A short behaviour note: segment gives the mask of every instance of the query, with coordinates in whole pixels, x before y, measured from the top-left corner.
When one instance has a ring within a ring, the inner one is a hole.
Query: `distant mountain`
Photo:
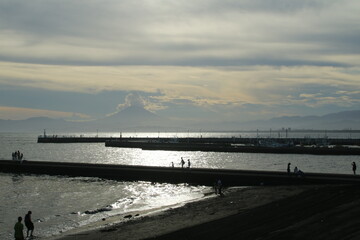
[[[346,111],[335,113],[328,114],[321,116],[287,116],[269,119],[270,120],[261,120],[248,122],[241,124],[247,129],[278,129],[282,128],[303,129],[320,129],[318,130],[326,129],[331,130],[354,129],[360,129],[360,110],[353,111]]]
[[[103,119],[102,120],[108,121],[112,121],[124,123],[132,123],[130,124],[137,123],[142,123],[148,121],[157,121],[161,120],[161,117],[141,107],[133,106],[126,108],[119,112]]]
[[[55,119],[44,117],[31,118],[24,120],[0,120],[0,132],[37,132],[42,133],[44,128],[54,132],[88,131],[165,131],[197,131],[200,129],[204,131],[227,130],[227,131],[236,130],[259,130],[288,128],[297,129],[335,130],[352,129],[360,130],[360,110],[354,111],[347,111],[329,114],[321,116],[287,116],[269,119],[270,120],[260,120],[248,122],[241,122],[237,121],[227,122],[203,121],[200,123],[193,123],[181,121],[173,121],[164,117],[159,116],[143,108],[132,106],[110,116],[98,120],[83,122],[78,122],[66,121],[62,119]]]
[[[117,113],[107,117],[94,121],[93,124],[99,126],[103,129],[120,129],[139,128],[143,129],[144,128],[148,128],[161,127],[166,123],[167,119],[159,116],[141,107],[131,106]]]
[[[346,111],[335,113],[328,114],[323,116],[323,117],[328,118],[335,120],[360,120],[360,110],[356,110],[358,111]]]
[[[44,128],[45,129],[49,129],[60,130],[65,128],[69,128],[72,124],[62,119],[55,119],[44,117],[33,117],[35,118],[31,118],[23,120],[0,120],[0,131],[3,132],[27,132],[31,131],[42,132]]]

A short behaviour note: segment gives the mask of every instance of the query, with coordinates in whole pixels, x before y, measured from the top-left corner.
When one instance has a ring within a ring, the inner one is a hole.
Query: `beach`
[[[180,207],[176,207],[148,215],[149,214],[134,213],[130,216],[120,216],[114,219],[72,231],[66,232],[55,239],[60,240],[131,239],[271,239],[359,239],[360,229],[360,190],[358,186],[354,185],[336,186],[332,185],[312,186],[263,186],[243,188],[232,188],[226,189],[223,196],[212,194],[199,201],[190,202]]]

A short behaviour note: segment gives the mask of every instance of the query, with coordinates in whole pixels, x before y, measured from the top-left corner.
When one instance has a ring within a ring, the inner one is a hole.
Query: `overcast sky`
[[[194,1],[164,0],[30,0],[0,0],[0,119],[23,119],[35,116],[44,116],[69,119],[91,119],[100,118],[132,105],[140,105],[159,115],[179,119],[212,119],[218,121],[264,119],[281,116],[306,115],[321,115],[334,112],[360,109],[360,0],[335,0],[198,0]]]

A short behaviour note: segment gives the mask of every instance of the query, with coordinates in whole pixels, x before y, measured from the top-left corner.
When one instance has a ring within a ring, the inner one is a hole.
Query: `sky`
[[[284,116],[322,115],[335,112],[360,109],[360,1],[354,0],[335,1],[331,0],[199,0],[195,1],[183,0],[76,0],[0,0],[0,119],[24,119],[37,116],[42,116],[72,120],[92,120],[113,114],[129,106],[140,106],[161,116],[179,120],[248,121]]]

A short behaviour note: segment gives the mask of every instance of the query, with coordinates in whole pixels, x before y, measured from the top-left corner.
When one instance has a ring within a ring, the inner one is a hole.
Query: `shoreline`
[[[198,200],[188,202],[179,206],[174,206],[159,210],[148,214],[143,213],[128,220],[118,219],[122,216],[117,216],[111,217],[105,221],[101,221],[65,232],[59,235],[53,236],[45,239],[68,240],[78,240],[107,239],[111,240],[116,239],[144,239],[158,237],[201,224],[225,218],[244,211],[299,194],[309,189],[314,188],[314,186],[263,186],[261,187],[232,187],[225,190],[223,197],[211,194]]]
[[[204,192],[202,197],[192,199],[182,202],[164,206],[142,210],[134,210],[127,212],[122,213],[109,216],[100,220],[95,221],[87,224],[67,230],[51,236],[41,237],[41,239],[52,240],[60,240],[69,236],[82,235],[87,232],[97,231],[106,231],[107,228],[111,228],[114,226],[125,224],[135,221],[141,221],[142,218],[154,217],[170,210],[183,207],[187,204],[208,199],[216,196],[210,192]]]

